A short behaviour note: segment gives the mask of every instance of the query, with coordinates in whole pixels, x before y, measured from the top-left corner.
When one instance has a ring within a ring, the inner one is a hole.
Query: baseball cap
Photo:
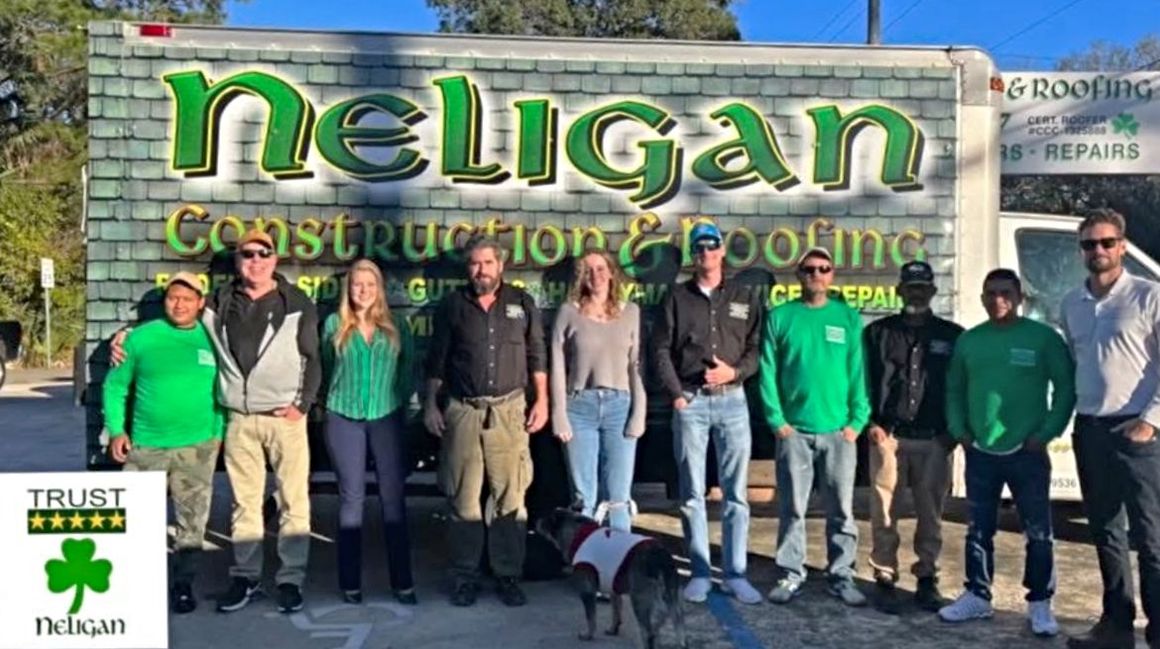
[[[723,238],[719,229],[716,224],[706,221],[700,221],[693,226],[690,233],[690,243],[694,244],[703,239],[713,239],[720,243]]]
[[[257,243],[262,245],[271,250],[275,248],[274,242],[270,235],[263,230],[255,229],[250,229],[237,241],[237,248],[240,249],[245,245],[251,243]]]
[[[932,268],[928,263],[918,260],[914,260],[903,265],[900,270],[900,283],[904,285],[910,284],[927,285],[933,285],[934,281],[934,276]]]
[[[799,260],[799,267],[807,259],[811,257],[820,257],[833,264],[833,257],[831,252],[827,249],[821,246],[815,246],[810,248],[803,254]]]
[[[198,276],[188,271],[181,271],[172,275],[165,284],[166,291],[175,284],[182,284],[196,291],[200,294],[204,295],[205,291],[202,283]]]

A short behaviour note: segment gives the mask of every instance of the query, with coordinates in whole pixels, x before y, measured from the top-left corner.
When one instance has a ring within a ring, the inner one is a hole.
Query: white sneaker
[[[1058,634],[1059,630],[1059,626],[1052,611],[1051,604],[1051,599],[1047,600],[1028,602],[1028,617],[1033,634],[1037,636],[1046,637],[1052,637]]]
[[[943,621],[954,623],[980,619],[987,619],[993,617],[994,611],[991,603],[969,591],[965,591],[952,603],[939,609],[938,614]]]
[[[689,582],[684,589],[683,594],[685,600],[694,603],[701,603],[705,602],[712,587],[711,579],[702,577],[693,577]]]
[[[737,577],[724,580],[721,587],[722,591],[728,594],[732,594],[737,600],[744,604],[751,605],[760,604],[763,598],[759,591],[754,588],[746,578],[742,577]]]

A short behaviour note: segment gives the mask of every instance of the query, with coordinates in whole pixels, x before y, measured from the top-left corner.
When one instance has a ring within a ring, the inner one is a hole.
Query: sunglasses
[[[800,266],[798,271],[805,275],[823,275],[828,274],[834,269],[830,266],[826,265],[814,265],[810,266]]]
[[[1115,247],[1122,240],[1117,237],[1104,237],[1106,238],[1094,239],[1085,239],[1080,241],[1079,244],[1082,250],[1092,252],[1098,246],[1106,250],[1109,250]]]
[[[238,252],[238,255],[244,259],[248,260],[257,257],[262,259],[266,259],[274,255],[274,251],[264,248],[262,249],[254,249],[242,250]]]
[[[702,254],[706,252],[718,250],[721,246],[721,242],[713,240],[695,243],[692,250],[697,254]]]

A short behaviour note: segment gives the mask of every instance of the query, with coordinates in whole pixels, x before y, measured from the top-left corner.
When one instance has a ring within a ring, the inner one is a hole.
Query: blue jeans
[[[592,517],[601,503],[608,507],[608,524],[614,529],[630,531],[632,524],[630,506],[637,439],[624,436],[632,399],[628,391],[596,388],[578,391],[567,398],[567,417],[574,437],[566,444],[566,453],[575,497],[582,503],[584,515]]]
[[[1010,455],[993,455],[967,447],[965,476],[970,519],[965,546],[966,579],[965,588],[983,599],[991,600],[991,585],[994,572],[994,553],[993,538],[996,532],[998,510],[1004,484],[1010,488],[1026,537],[1026,550],[1023,585],[1028,589],[1027,601],[1041,601],[1051,598],[1055,589],[1052,522],[1049,498],[1050,476],[1050,460],[1046,452],[1032,452],[1022,449]]]
[[[775,559],[785,578],[800,583],[806,580],[806,519],[811,490],[816,476],[826,511],[827,575],[831,581],[850,581],[854,576],[858,531],[852,511],[853,491],[857,460],[857,444],[846,440],[840,432],[820,433],[807,433],[799,431],[786,438],[777,440],[776,469],[779,506],[778,544]]]
[[[725,502],[722,520],[722,568],[726,578],[744,576],[747,568],[747,541],[749,514],[747,477],[752,443],[747,402],[744,389],[736,388],[722,394],[707,395],[686,393],[687,407],[673,413],[674,450],[678,472],[683,531],[691,564],[692,577],[710,577],[710,561],[707,517],[705,503],[707,450],[711,434],[717,458],[719,482]]]

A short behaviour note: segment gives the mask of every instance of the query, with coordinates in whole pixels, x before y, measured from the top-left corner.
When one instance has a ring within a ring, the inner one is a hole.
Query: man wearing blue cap
[[[712,434],[717,458],[719,482],[725,501],[722,522],[723,590],[746,604],[759,604],[763,597],[745,578],[749,516],[747,474],[752,445],[748,409],[743,382],[756,373],[762,309],[756,295],[747,286],[724,279],[724,251],[722,234],[715,224],[702,220],[691,229],[689,239],[695,263],[695,277],[674,287],[663,303],[663,317],[653,335],[655,367],[673,407],[674,449],[678,471],[683,530],[690,558],[692,578],[683,593],[687,602],[705,602],[711,589],[708,528],[705,504],[707,447]]]

